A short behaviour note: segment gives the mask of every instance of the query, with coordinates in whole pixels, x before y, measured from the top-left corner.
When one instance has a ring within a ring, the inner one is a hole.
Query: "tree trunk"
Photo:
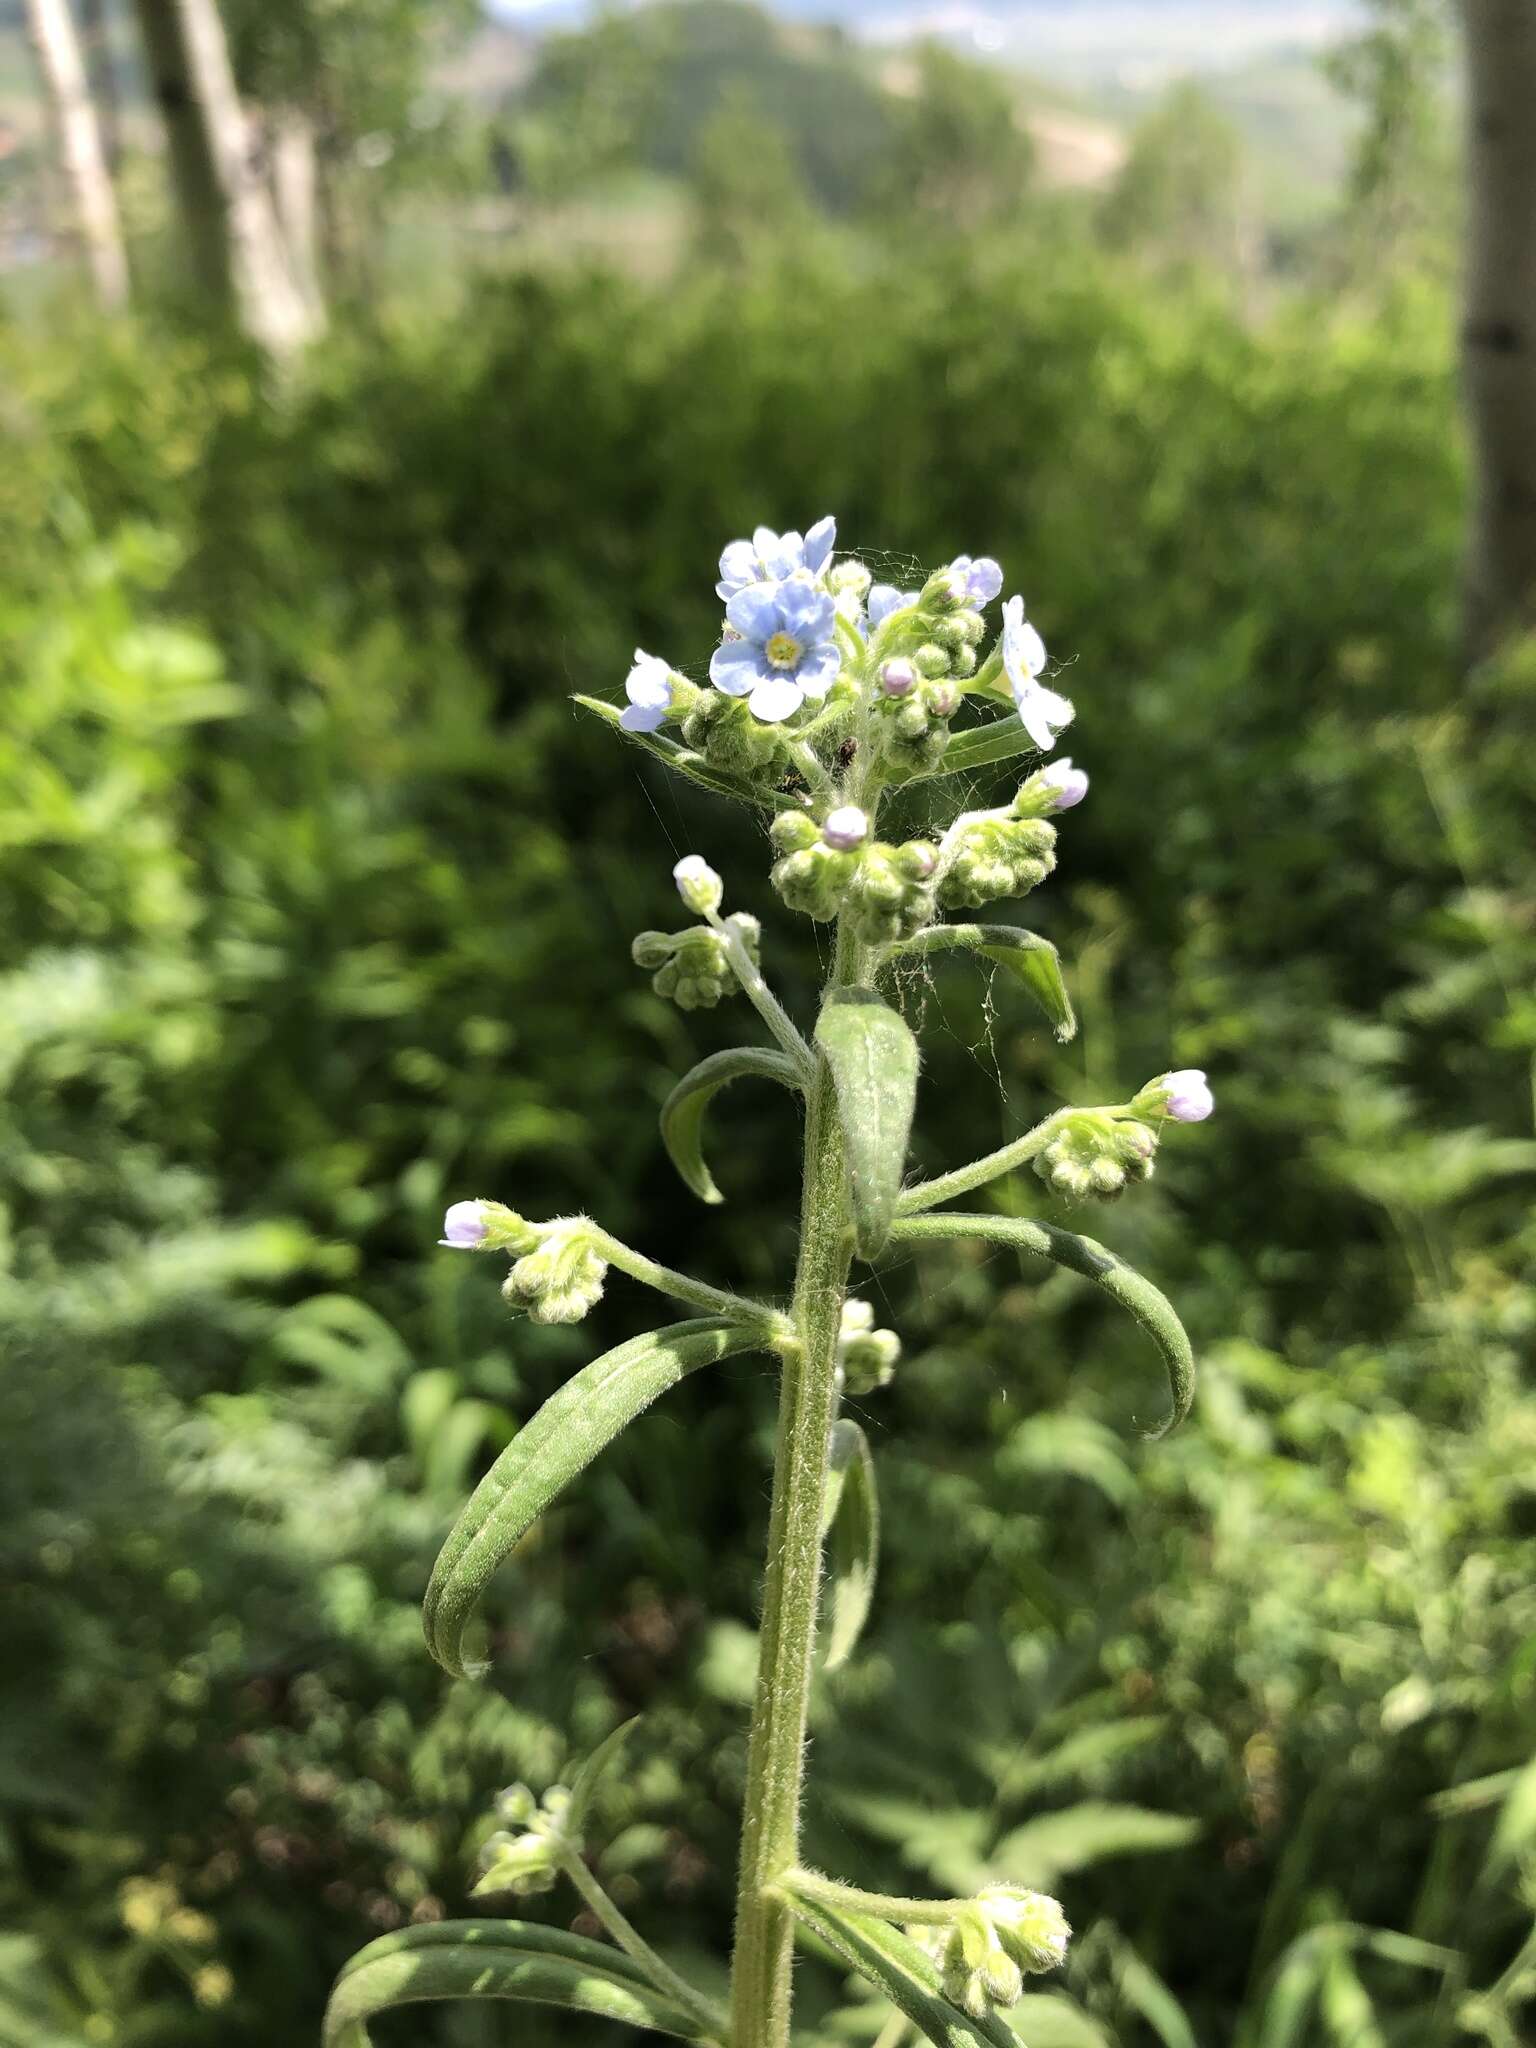
[[[1462,349],[1475,467],[1475,490],[1466,584],[1466,639],[1473,659],[1488,654],[1509,634],[1536,623],[1536,0],[1463,0],[1468,50],[1468,251]]]
[[[80,34],[89,90],[98,111],[103,148],[109,171],[116,177],[121,151],[121,97],[107,23],[104,0],[79,0]]]
[[[152,80],[166,130],[173,180],[193,266],[205,290],[225,307],[243,333],[275,357],[288,356],[318,333],[321,323],[296,280],[236,88],[217,0],[135,0]]]
[[[325,303],[320,281],[318,213],[318,168],[314,120],[296,107],[275,108],[267,124],[271,193],[297,283],[312,310],[319,316]]]
[[[66,0],[27,0],[29,26],[56,131],[76,229],[97,300],[109,312],[121,309],[128,301],[129,281],[119,214],[95,110],[88,89],[81,47]]]

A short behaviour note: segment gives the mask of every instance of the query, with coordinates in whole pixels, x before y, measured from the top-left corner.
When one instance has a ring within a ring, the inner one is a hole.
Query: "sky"
[[[876,41],[901,41],[925,34],[938,35],[976,50],[1064,74],[1147,68],[1216,70],[1280,50],[1315,50],[1336,39],[1363,11],[1360,0],[763,0],[778,13],[843,23],[858,35]],[[594,0],[489,0],[495,12],[533,27],[578,19],[597,10]]]

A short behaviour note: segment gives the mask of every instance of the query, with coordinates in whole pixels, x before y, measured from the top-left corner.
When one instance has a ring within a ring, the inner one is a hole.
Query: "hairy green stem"
[[[732,969],[746,994],[784,1050],[794,1062],[799,1073],[809,1080],[814,1063],[811,1049],[768,985],[763,975],[752,959],[739,933],[717,912],[707,913],[707,921],[723,942]]]
[[[796,1869],[781,1880],[786,1890],[808,1900],[901,1925],[948,1925],[960,1916],[971,1902],[967,1899],[929,1899],[872,1893],[804,1869]]]
[[[792,1311],[798,1344],[784,1359],[757,1677],[749,1744],[732,1980],[732,2023],[736,2048],[787,2048],[790,2026],[793,1917],[780,1885],[798,1861],[799,1818],[820,1584],[823,1512],[830,1433],[837,1405],[836,1354],[852,1249],[845,1147],[830,1068],[818,1053],[808,1097],[800,1247]],[[864,965],[863,948],[843,922],[829,988],[855,984]]]
[[[965,1166],[907,1189],[897,1199],[897,1213],[903,1217],[923,1212],[959,1195],[967,1193],[1030,1161],[1040,1153],[1051,1140],[1062,1112],[1055,1112],[1020,1138]]]
[[[698,2021],[704,2036],[726,2048],[731,2039],[727,2017],[663,1960],[616,1905],[574,1847],[567,1847],[558,1855],[561,1870],[617,1945],[643,1968],[657,1988]]]
[[[773,1350],[794,1334],[789,1319],[773,1307],[708,1285],[652,1260],[623,1243],[595,1223],[587,1223],[594,1249],[609,1264],[645,1285],[713,1315],[719,1315],[748,1327],[761,1328]]]

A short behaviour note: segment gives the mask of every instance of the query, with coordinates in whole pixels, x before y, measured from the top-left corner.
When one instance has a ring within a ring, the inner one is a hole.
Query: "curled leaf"
[[[1049,1019],[1058,1042],[1066,1042],[1076,1034],[1076,1018],[1062,974],[1058,950],[1051,942],[1023,928],[1002,924],[940,924],[925,929],[892,949],[897,956],[912,956],[953,949],[970,950],[1004,967],[1032,996]]]
[[[851,1418],[840,1418],[831,1434],[827,1529],[827,1636],[823,1668],[830,1673],[845,1664],[856,1646],[870,1611],[878,1566],[879,1508],[872,1454],[864,1430]]]
[[[452,1676],[470,1676],[463,1657],[463,1636],[486,1583],[528,1528],[575,1476],[658,1396],[691,1372],[761,1342],[761,1334],[720,1318],[699,1318],[648,1332],[599,1357],[564,1384],[529,1420],[476,1488],[438,1556],[423,1605],[424,1632],[432,1655]]]
[[[744,1047],[718,1052],[699,1062],[672,1090],[660,1113],[661,1135],[670,1159],[689,1188],[705,1203],[718,1204],[724,1199],[702,1156],[702,1131],[705,1115],[716,1093],[739,1076],[755,1076],[771,1079],[797,1091],[801,1084],[798,1070],[786,1054],[765,1048]]]
[[[815,1037],[831,1068],[847,1152],[856,1244],[860,1258],[875,1258],[888,1236],[905,1165],[914,1109],[919,1060],[916,1042],[904,1019],[870,988],[851,988],[835,992],[820,1014]]]
[[[1195,1386],[1195,1362],[1189,1338],[1167,1297],[1139,1272],[1095,1240],[1033,1219],[949,1212],[898,1219],[892,1234],[903,1241],[972,1236],[1042,1257],[1090,1279],[1131,1313],[1157,1344],[1167,1372],[1172,1403],[1170,1416],[1148,1436],[1161,1437],[1184,1420],[1192,1404]]]
[[[571,2012],[595,2015],[689,2040],[699,2038],[699,2025],[653,1987],[638,1966],[618,1950],[557,1929],[517,1922],[471,1920],[420,1925],[387,1935],[367,1945],[344,1966],[333,1988],[322,2028],[322,2048],[369,2048],[368,2020],[377,2013],[408,2004],[455,1999],[501,1999],[559,2007]]]

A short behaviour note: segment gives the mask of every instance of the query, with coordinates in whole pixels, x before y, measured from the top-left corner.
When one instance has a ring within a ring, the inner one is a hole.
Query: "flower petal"
[[[835,630],[836,604],[830,593],[811,581],[792,578],[777,587],[778,606],[784,626],[800,641],[813,644],[827,640]]]
[[[823,698],[841,670],[841,657],[835,643],[824,643],[809,651],[794,671],[794,681],[807,697]]]
[[[736,592],[727,605],[726,616],[729,623],[749,641],[763,642],[781,627],[780,585],[758,583]]]
[[[762,678],[752,692],[749,702],[749,709],[754,717],[764,723],[777,723],[793,715],[802,702],[802,693],[796,682],[786,675],[769,673]]]
[[[805,566],[815,574],[819,574],[829,558],[835,542],[836,530],[836,519],[829,515],[817,521],[805,534],[803,554]]]
[[[744,696],[769,672],[764,665],[759,647],[751,641],[733,640],[725,643],[714,651],[710,663],[711,680],[717,689],[731,696]]]
[[[619,723],[623,730],[637,732],[653,732],[664,722],[665,708],[632,703],[620,714]]]

